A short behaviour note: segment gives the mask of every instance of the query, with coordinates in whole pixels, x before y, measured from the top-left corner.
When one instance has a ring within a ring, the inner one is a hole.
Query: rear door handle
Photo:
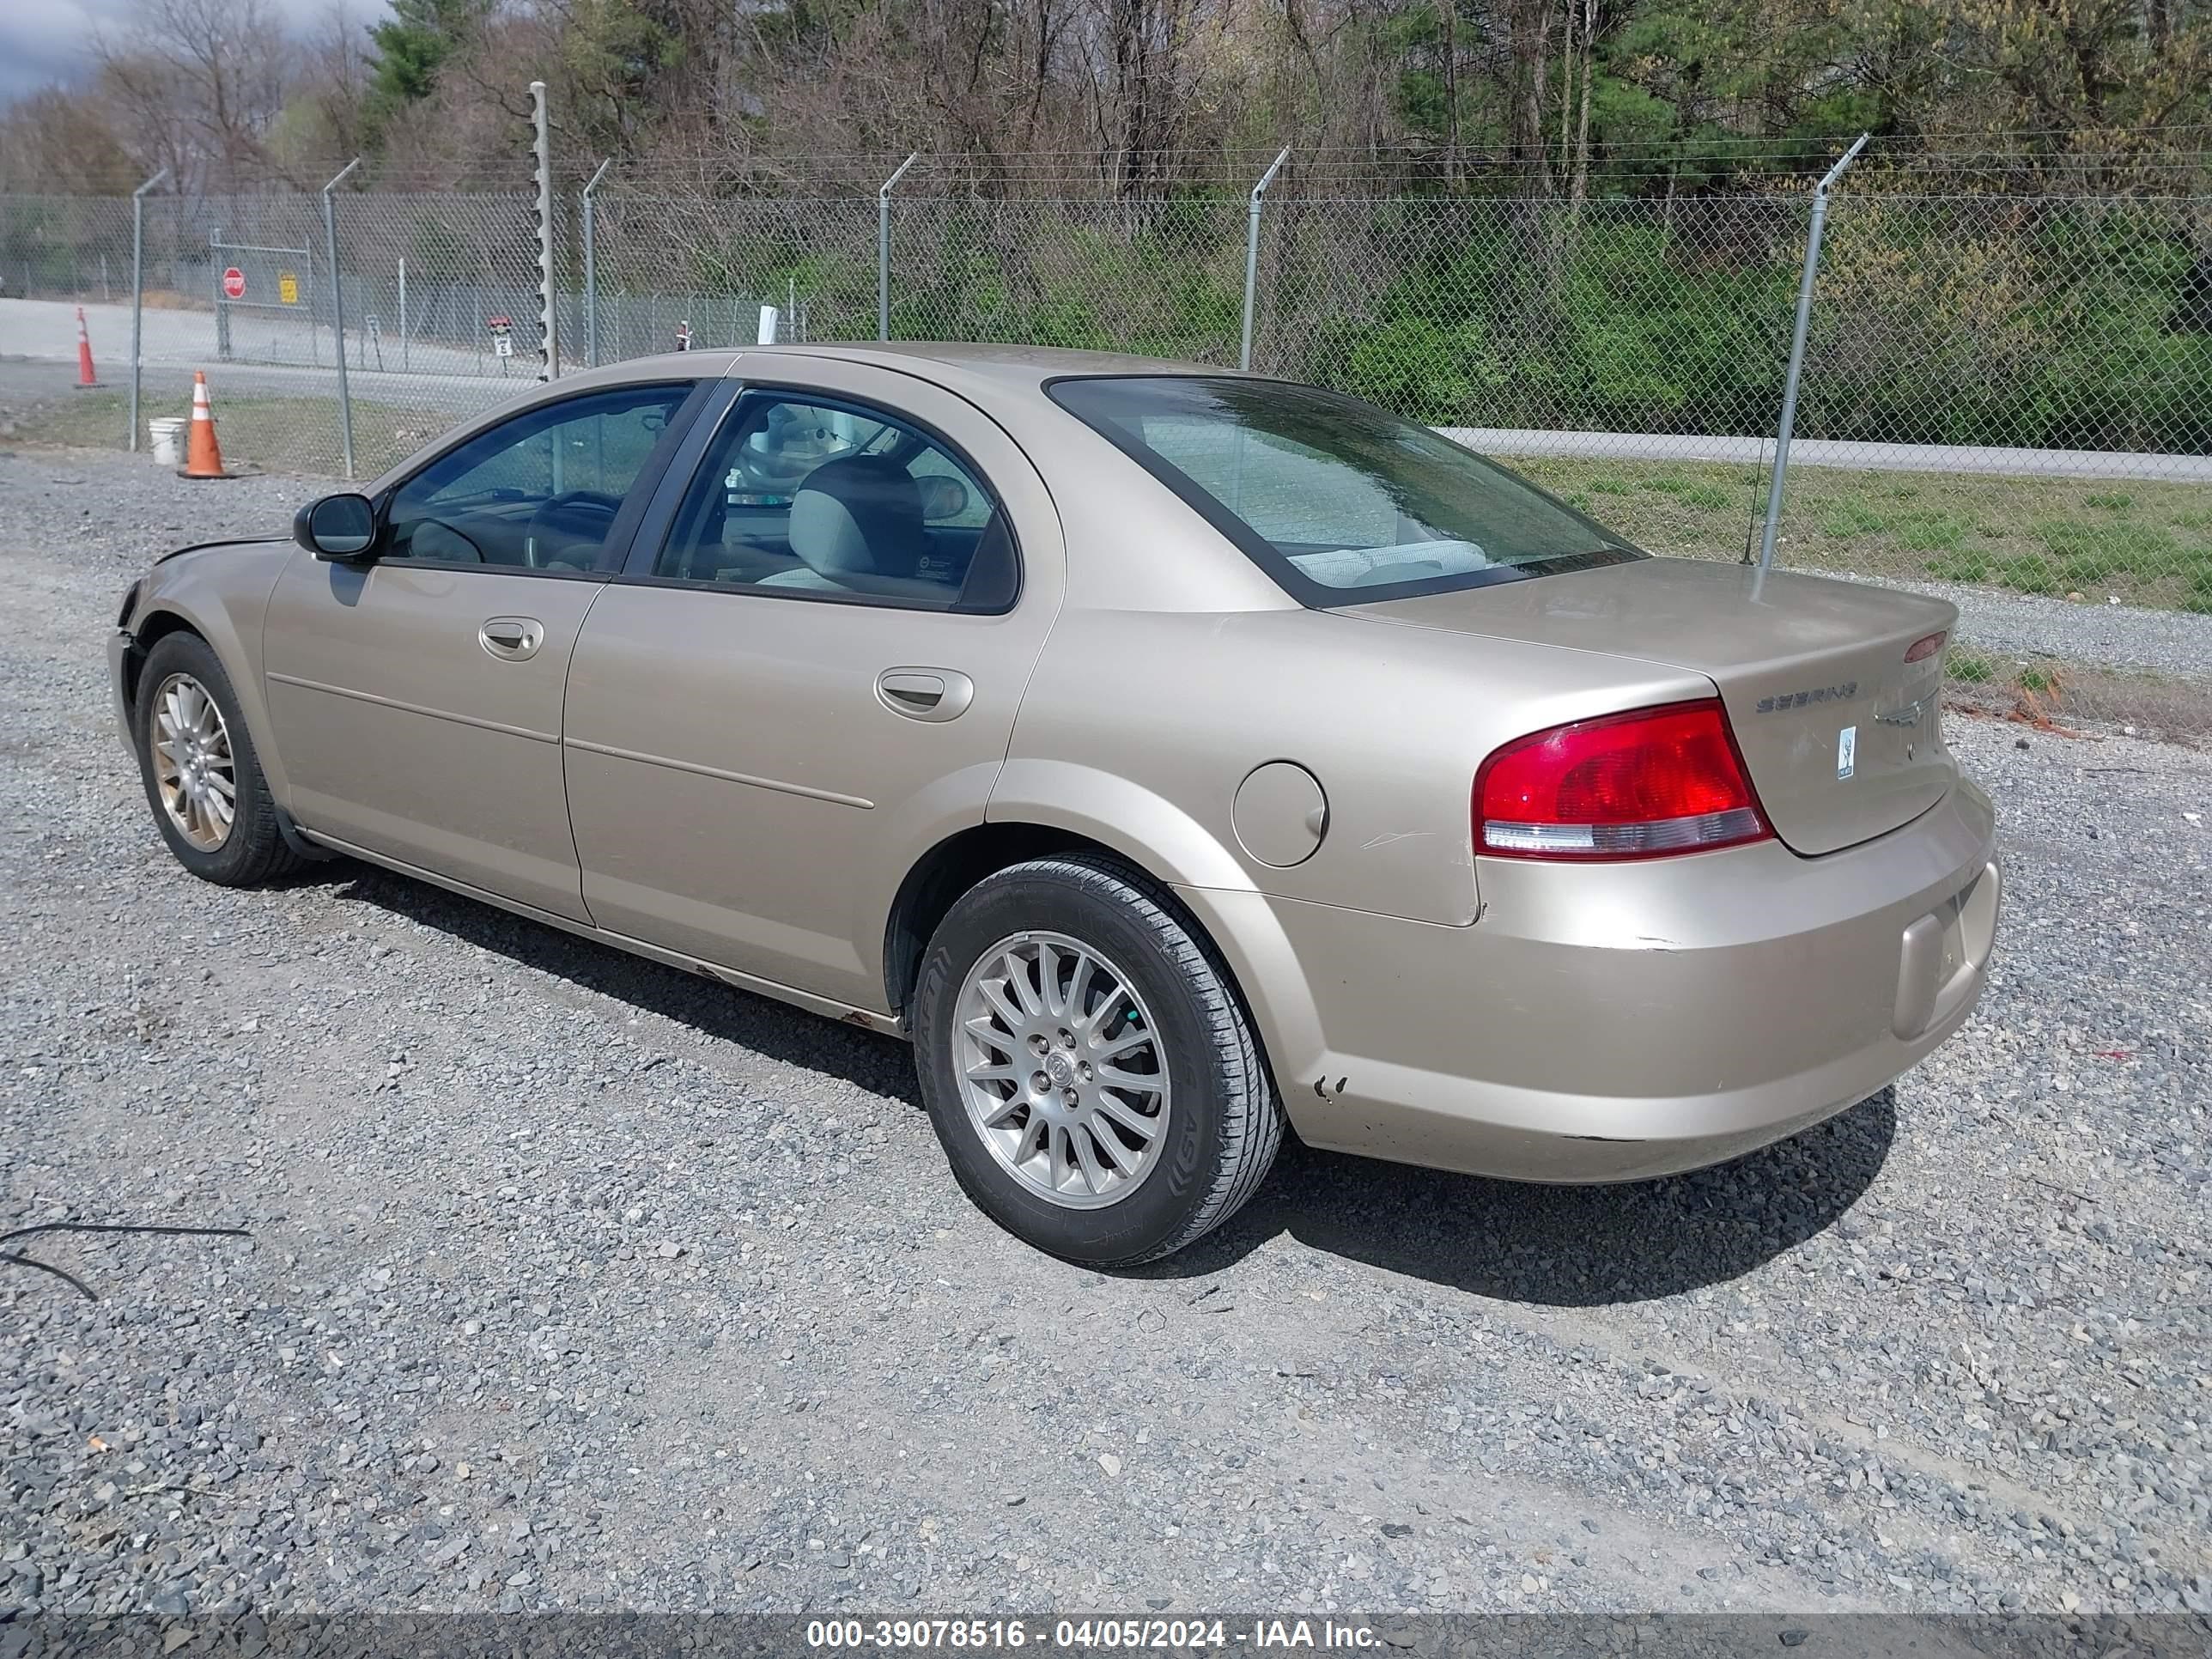
[[[544,633],[542,624],[532,618],[506,617],[489,619],[479,628],[478,641],[488,653],[502,659],[522,660],[533,656],[543,642]]]
[[[956,671],[928,667],[900,667],[885,670],[875,682],[878,700],[892,712],[913,719],[939,723],[957,718],[972,703],[975,686],[969,677]]]

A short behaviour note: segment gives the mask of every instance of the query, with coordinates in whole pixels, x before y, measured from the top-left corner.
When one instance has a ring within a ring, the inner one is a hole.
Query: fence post
[[[548,380],[559,377],[559,356],[554,283],[555,279],[548,99],[545,82],[536,81],[530,84],[533,112],[533,152],[536,171],[542,363],[541,378]]]
[[[352,481],[356,475],[352,421],[344,342],[343,289],[339,267],[333,195],[334,189],[361,164],[357,155],[322,188],[321,197],[332,306],[343,469],[346,480]]]
[[[889,340],[890,234],[890,195],[895,185],[917,159],[917,153],[911,153],[878,190],[878,340]]]
[[[585,322],[587,365],[596,368],[599,362],[596,284],[596,234],[594,193],[611,164],[611,157],[603,161],[581,192],[581,221]]]
[[[411,370],[405,257],[398,258],[398,305],[403,373]]]
[[[171,169],[165,166],[135,191],[132,198],[132,223],[133,227],[131,366],[128,416],[128,452],[136,453],[138,445],[141,379],[143,279],[143,204],[146,196],[167,179]]]
[[[1255,308],[1258,256],[1263,198],[1267,189],[1291,152],[1287,147],[1281,150],[1250,192],[1247,256],[1243,297],[1239,367],[1245,371],[1250,369]]]
[[[1762,537],[1759,567],[1762,571],[1771,568],[1775,551],[1791,440],[1830,190],[1869,141],[1869,135],[1863,133],[1817,185],[1814,194],[1804,267],[1798,299]]]

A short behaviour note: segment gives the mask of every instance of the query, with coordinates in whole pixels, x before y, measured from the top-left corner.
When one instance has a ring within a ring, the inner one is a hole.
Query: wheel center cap
[[[1064,1053],[1055,1051],[1047,1059],[1045,1068],[1048,1078],[1055,1087],[1065,1088],[1073,1083],[1075,1074],[1073,1061]]]

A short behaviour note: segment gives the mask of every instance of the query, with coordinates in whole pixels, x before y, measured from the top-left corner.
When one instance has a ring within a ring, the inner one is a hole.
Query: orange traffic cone
[[[100,384],[97,380],[89,342],[88,327],[82,306],[78,306],[76,313],[79,328],[79,380],[77,384],[80,388],[95,387]]]
[[[196,373],[186,455],[186,466],[179,472],[179,477],[198,479],[227,477],[234,476],[225,471],[217,440],[204,370]]]

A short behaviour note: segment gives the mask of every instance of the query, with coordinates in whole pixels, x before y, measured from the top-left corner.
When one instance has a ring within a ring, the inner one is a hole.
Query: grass
[[[1994,586],[2021,592],[2212,613],[2212,486],[2141,480],[2117,490],[2109,481],[1867,472],[1800,466],[1791,471],[1777,562],[1787,568],[1833,574],[1928,579]],[[1767,479],[1764,471],[1739,465],[1542,458],[1510,462],[1655,552],[1736,559],[1756,543]]]
[[[232,393],[222,396],[215,411],[219,441],[227,466],[273,472],[335,475],[341,470],[343,449],[334,401],[329,398]],[[120,447],[127,428],[127,394],[92,390],[44,403],[20,429],[18,438],[44,444],[105,448]],[[355,399],[352,405],[357,476],[370,477],[461,419],[463,413],[415,410]],[[189,386],[179,398],[171,387],[148,386],[142,398],[141,417],[190,412]]]
[[[1947,659],[1948,678],[1971,684],[1984,684],[1995,682],[2000,675],[1999,665],[1984,654],[1963,646],[1953,648]]]
[[[1966,644],[1954,645],[1946,657],[1946,705],[1953,709],[2047,723],[2073,730],[2092,724],[2129,727],[2142,734],[2191,743],[2212,733],[2212,686],[2148,672],[2105,668],[2046,658],[2030,659],[1996,655]]]
[[[1792,471],[1777,562],[1790,569],[1988,585],[2027,593],[2212,613],[2212,486],[2132,480],[2123,491],[2106,481],[1868,472],[1802,466]],[[1764,471],[1740,465],[1559,458],[1513,463],[1601,520],[1657,552],[1720,559],[1740,559],[1756,542],[1766,481]],[[271,472],[336,473],[341,453],[334,404],[329,398],[221,392],[216,419],[226,461]],[[357,475],[370,477],[437,434],[465,412],[412,410],[356,398],[353,418]],[[115,448],[125,430],[125,399],[119,392],[98,390],[47,400],[21,424],[19,440]],[[141,415],[189,410],[189,382],[171,386],[149,376]]]
[[[2147,737],[2197,744],[2212,734],[2212,691],[2203,683],[2148,672],[2102,668],[2049,659],[2029,660],[1996,658],[1967,647],[1958,647],[1947,656],[1946,707],[1955,712],[1989,714],[2071,731],[2119,726]]]

